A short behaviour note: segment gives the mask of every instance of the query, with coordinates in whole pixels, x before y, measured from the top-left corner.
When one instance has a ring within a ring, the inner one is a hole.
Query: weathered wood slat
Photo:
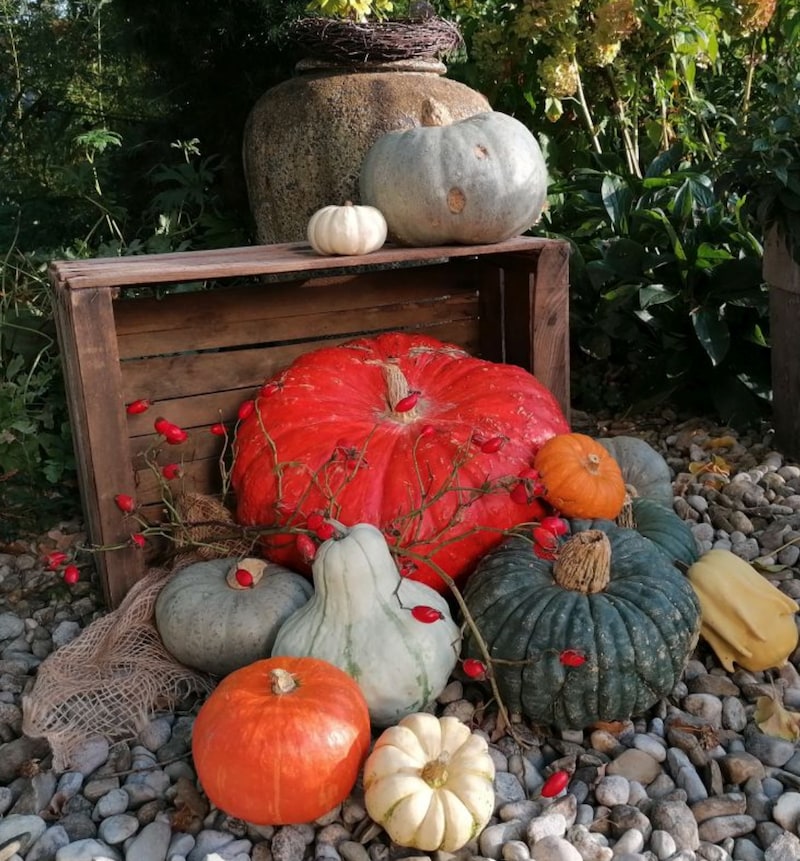
[[[65,283],[72,290],[197,281],[256,275],[283,275],[290,272],[321,272],[358,267],[414,266],[434,261],[445,263],[454,258],[519,251],[541,250],[549,240],[527,237],[518,237],[491,245],[467,246],[444,246],[408,249],[389,245],[367,256],[324,257],[316,254],[307,243],[290,243],[267,246],[250,246],[238,248],[124,257],[95,258],[90,260],[55,261],[51,266],[51,279]]]
[[[776,227],[768,234],[764,252],[763,275],[769,286],[772,391],[772,410],[777,442],[786,455],[795,458],[800,458],[800,336],[800,265],[794,259],[783,235]]]

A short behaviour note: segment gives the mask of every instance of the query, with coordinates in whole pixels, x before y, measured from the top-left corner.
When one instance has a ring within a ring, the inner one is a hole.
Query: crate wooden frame
[[[517,364],[533,372],[553,393],[569,416],[568,243],[520,236],[492,246],[455,246],[415,249],[388,246],[366,257],[320,257],[303,243],[50,263],[49,275],[55,295],[56,317],[84,514],[90,539],[96,547],[121,547],[96,554],[106,602],[114,608],[145,569],[145,556],[128,541],[138,525],[116,507],[114,496],[122,492],[136,498],[142,512],[156,519],[163,515],[158,478],[141,456],[156,441],[152,420],[160,414],[191,432],[186,444],[164,447],[159,462],[182,461],[185,487],[209,494],[219,489],[221,439],[208,431],[215,422],[233,423],[240,402],[252,397],[263,380],[308,350],[383,331],[412,330],[430,334],[490,360]],[[137,289],[212,282],[214,288],[154,297],[130,296]],[[139,398],[149,398],[154,405],[144,414],[127,415],[126,404]]]

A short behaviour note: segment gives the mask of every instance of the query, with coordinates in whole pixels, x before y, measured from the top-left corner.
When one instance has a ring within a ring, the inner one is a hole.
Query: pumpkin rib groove
[[[539,660],[534,662],[528,675],[535,677],[537,681],[535,687],[526,688],[546,693],[545,701],[557,701],[566,681],[565,667],[560,663],[560,654],[567,645],[563,640],[563,633],[558,630],[558,625],[562,619],[569,619],[577,605],[586,604],[585,597],[577,592],[565,595],[555,589],[541,608],[538,619],[544,615],[544,622],[532,625],[531,634],[524,650],[525,654],[530,654],[532,649],[539,652]],[[558,607],[558,612],[547,615],[550,605],[560,599],[565,602]]]
[[[669,658],[669,642],[661,628],[657,625],[653,616],[646,614],[647,621],[652,622],[659,635],[661,643],[654,643],[650,638],[641,636],[643,614],[639,608],[627,601],[620,601],[617,596],[608,595],[609,603],[620,615],[634,656],[639,653],[657,654],[658,659],[647,664],[655,672],[660,668],[662,658],[669,660],[673,676],[675,671]],[[636,680],[631,687],[632,702],[631,707],[633,711],[651,706],[657,697],[655,683],[662,680],[652,678],[644,672],[640,662],[634,659],[629,671],[624,677]],[[647,695],[643,696],[641,691],[646,691]]]
[[[520,640],[517,632],[520,628],[509,621],[501,629],[500,634],[495,640],[496,648],[503,649],[507,640],[512,643],[516,640],[516,647],[512,650],[515,656],[511,660],[517,660],[521,662],[514,676],[514,683],[513,687],[515,700],[524,700],[526,690],[530,687],[528,683],[529,669],[534,675],[538,675],[536,659],[531,664],[527,664],[526,660],[530,654],[531,643],[537,635],[537,622],[547,610],[548,606],[560,597],[555,589],[547,593],[539,593],[535,602],[521,603],[517,604],[515,615],[521,616],[530,627],[530,633],[527,640]],[[540,690],[539,686],[534,686],[532,690]]]

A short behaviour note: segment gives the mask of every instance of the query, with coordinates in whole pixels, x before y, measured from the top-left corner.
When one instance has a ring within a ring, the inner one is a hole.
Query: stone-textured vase
[[[259,243],[304,241],[309,217],[322,206],[359,202],[358,182],[361,163],[369,147],[384,133],[420,125],[423,103],[429,96],[447,107],[454,121],[491,109],[485,97],[465,85],[442,76],[446,68],[438,62],[416,60],[365,66],[363,71],[329,69],[322,71],[312,63],[301,64],[298,75],[268,90],[253,107],[244,130],[243,154],[245,178]]]

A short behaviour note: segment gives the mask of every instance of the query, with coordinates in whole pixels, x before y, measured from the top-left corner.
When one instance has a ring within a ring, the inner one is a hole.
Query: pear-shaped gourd
[[[314,593],[311,600],[285,620],[275,640],[272,655],[309,656],[325,660],[348,672],[358,683],[367,702],[373,725],[387,726],[430,705],[443,690],[456,663],[460,648],[460,630],[452,619],[446,600],[427,585],[401,577],[382,532],[370,524],[360,523],[349,529],[337,524],[338,534],[319,546],[312,566]]]
[[[751,565],[728,550],[713,549],[703,554],[688,570],[688,578],[698,597],[701,609],[701,637],[707,641],[726,670],[734,671],[734,663],[753,672],[784,665],[798,643],[798,631],[794,616],[800,609],[796,602],[775,587]]]

